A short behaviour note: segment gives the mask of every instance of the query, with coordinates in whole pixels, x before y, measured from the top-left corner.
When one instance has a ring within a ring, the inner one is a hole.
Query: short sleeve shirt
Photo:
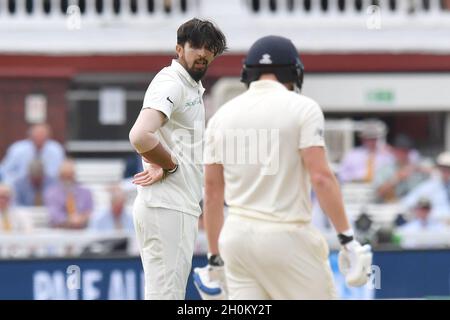
[[[139,196],[151,207],[161,207],[179,211],[196,216],[201,214],[200,202],[202,197],[203,169],[202,164],[202,146],[205,123],[205,114],[203,100],[204,89],[201,83],[194,81],[185,68],[174,59],[171,66],[162,69],[151,82],[146,92],[143,103],[143,108],[151,108],[160,111],[169,119],[156,133],[163,145],[176,157],[179,164],[178,170],[162,182],[144,187],[138,187]],[[144,163],[144,167],[148,165]]]
[[[287,222],[309,222],[311,218],[311,188],[309,176],[298,150],[315,146],[324,147],[324,116],[318,104],[311,99],[288,90],[279,82],[268,80],[260,80],[251,83],[249,90],[222,106],[210,120],[206,130],[204,160],[206,164],[220,163],[224,166],[225,189],[225,199],[229,207],[229,212],[264,220]]]

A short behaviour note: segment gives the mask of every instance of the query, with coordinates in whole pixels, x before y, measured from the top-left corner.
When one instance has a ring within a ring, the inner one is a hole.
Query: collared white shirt
[[[318,104],[309,98],[288,90],[280,82],[269,80],[260,80],[251,83],[249,90],[223,105],[210,120],[205,135],[205,150],[204,159],[207,164],[222,163],[224,168],[225,190],[225,198],[228,205],[230,214],[237,214],[261,220],[288,222],[309,222],[311,218],[311,188],[309,175],[300,157],[299,150],[314,146],[324,146],[324,116]],[[240,144],[230,145],[226,140],[233,141]]]
[[[179,211],[197,216],[202,212],[199,203],[202,197],[203,170],[202,163],[202,143],[205,125],[205,112],[202,98],[204,91],[201,81],[196,82],[177,61],[173,60],[171,66],[163,68],[155,77],[150,84],[144,97],[143,108],[150,108],[158,110],[165,114],[169,120],[156,133],[160,139],[161,143],[176,156],[179,164],[178,170],[164,181],[145,187],[138,187],[138,194],[146,203],[150,207],[161,207]],[[148,165],[144,163],[144,168]]]

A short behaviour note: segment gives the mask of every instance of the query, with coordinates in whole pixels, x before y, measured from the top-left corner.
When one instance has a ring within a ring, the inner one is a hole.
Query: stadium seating
[[[123,159],[76,159],[76,174],[78,182],[87,188],[92,192],[95,207],[98,208],[107,206],[109,202],[109,196],[107,188],[113,184],[121,182],[125,166],[125,163]]]
[[[77,179],[80,183],[85,184],[111,183],[118,182],[122,179],[123,172],[125,167],[125,162],[121,159],[76,159],[76,171]]]

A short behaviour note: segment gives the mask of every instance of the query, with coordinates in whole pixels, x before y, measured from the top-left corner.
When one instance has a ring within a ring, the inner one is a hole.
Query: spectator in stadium
[[[58,174],[58,169],[65,156],[65,152],[60,143],[54,140],[50,139],[51,134],[51,130],[48,124],[43,123],[33,125],[29,130],[27,139],[21,140],[13,143],[7,150],[6,155],[0,166],[0,173],[3,178],[4,182],[12,186],[16,180],[26,175],[30,164],[35,159],[40,159],[44,167],[44,171],[47,176],[56,178]]]
[[[65,159],[60,168],[59,181],[47,190],[44,196],[44,200],[49,212],[51,226],[61,228],[78,229],[85,228],[87,224],[93,209],[93,202],[91,193],[88,189],[81,187],[75,178],[75,165],[74,161],[70,159]]]
[[[35,159],[30,163],[28,172],[26,176],[20,178],[16,181],[14,185],[15,195],[15,204],[19,206],[44,206],[44,200],[43,200],[45,192],[54,183],[56,179],[45,175],[43,163],[39,159]]]
[[[17,210],[13,208],[12,203],[12,196],[13,196],[11,188],[5,184],[0,184],[0,233],[3,233],[15,231],[22,231],[26,232],[31,230],[31,223],[22,212]]]
[[[133,217],[126,207],[127,196],[124,190],[118,185],[114,185],[109,189],[110,199],[110,206],[101,210],[94,214],[89,224],[89,228],[92,230],[105,231],[112,231],[114,230],[119,231],[134,232]]]
[[[434,218],[442,218],[447,219],[450,215],[450,151],[445,151],[438,155],[436,162],[438,170],[436,175],[431,174],[430,178],[420,184],[404,197],[401,199],[401,203],[405,208],[410,210],[415,207],[415,206],[421,198],[428,198],[431,204],[431,216]]]
[[[376,191],[377,201],[385,203],[390,202],[394,202],[404,196],[422,182],[426,180],[430,174],[430,170],[425,167],[420,165],[419,161],[420,161],[418,152],[414,148],[414,144],[411,138],[404,134],[400,134],[395,137],[391,150],[395,157],[395,162],[384,166],[379,169],[374,179],[374,184]]]
[[[435,230],[441,230],[445,227],[442,223],[437,220],[430,217],[432,206],[430,200],[426,198],[420,198],[413,209],[412,208],[413,217],[410,221],[400,227],[399,226],[399,230],[408,231]]]
[[[384,141],[387,131],[386,125],[382,121],[376,120],[369,120],[364,123],[361,133],[359,135],[362,143],[361,146],[355,148],[347,153],[342,162],[338,172],[342,183],[351,182],[361,182],[372,183],[376,172],[381,168],[394,162],[394,158]]]
[[[433,218],[431,213],[432,211],[432,205],[429,199],[425,198],[420,198],[412,209],[413,219],[395,230],[395,237],[402,248],[411,248],[441,246],[442,244],[442,237],[438,235],[441,232],[445,232],[446,228],[444,224],[437,219]],[[433,235],[433,237],[428,236],[424,238],[418,236],[425,233],[429,235]]]

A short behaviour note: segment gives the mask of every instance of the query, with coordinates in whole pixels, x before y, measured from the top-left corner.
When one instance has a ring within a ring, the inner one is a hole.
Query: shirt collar
[[[197,82],[192,78],[186,70],[179,62],[174,59],[172,61],[171,67],[175,69],[192,87],[197,88],[198,88],[204,91],[201,81]]]
[[[278,89],[287,90],[287,88],[281,83],[277,81],[273,80],[258,80],[250,83],[250,89],[262,90],[265,89]]]

